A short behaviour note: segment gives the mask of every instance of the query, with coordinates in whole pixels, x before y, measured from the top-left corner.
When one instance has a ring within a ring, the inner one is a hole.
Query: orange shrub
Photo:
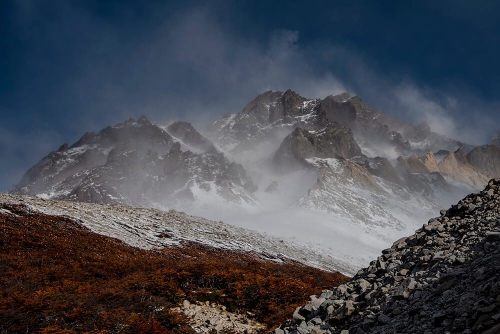
[[[337,273],[329,273],[290,261],[279,264],[260,260],[255,253],[231,252],[189,242],[179,247],[150,251],[133,248],[118,240],[93,233],[68,218],[29,213],[24,206],[3,206],[19,216],[0,214],[0,332],[17,333],[36,332],[50,334],[85,333],[193,333],[184,316],[169,310],[185,298],[192,302],[209,300],[225,305],[231,312],[253,312],[257,320],[266,324],[269,328],[282,322],[291,315],[295,307],[304,303],[310,295],[346,282],[347,278]]]

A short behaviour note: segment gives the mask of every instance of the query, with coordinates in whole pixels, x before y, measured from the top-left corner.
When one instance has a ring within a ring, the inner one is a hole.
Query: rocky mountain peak
[[[439,172],[439,169],[438,164],[432,151],[430,151],[424,156],[423,161],[423,162],[426,168],[431,172]]]
[[[429,171],[425,165],[416,154],[412,154],[407,160],[408,165],[413,173],[420,173],[422,174],[429,173]]]
[[[300,115],[303,112],[301,107],[307,99],[299,95],[295,92],[289,89],[282,95],[280,99],[280,103],[274,108],[269,108],[269,123],[272,123],[278,120],[284,119],[285,122],[296,116]]]
[[[151,124],[151,122],[146,116],[142,115],[137,121],[138,124],[143,125],[147,124]]]
[[[467,164],[468,163],[466,155],[462,148],[460,148],[454,152],[455,158],[460,162],[463,164]]]
[[[68,150],[69,148],[68,144],[67,143],[63,143],[65,144],[61,145],[57,151],[59,152],[63,152]]]
[[[215,149],[212,142],[202,135],[193,127],[191,123],[179,121],[171,124],[167,127],[167,132],[182,142],[191,149],[200,152],[206,152],[204,151]]]
[[[252,115],[257,118],[260,123],[267,123],[269,120],[269,116],[270,110],[274,108],[279,102],[284,93],[279,91],[275,92],[271,91],[267,91],[259,95],[246,105],[240,114]]]
[[[333,100],[338,103],[343,103],[347,101],[352,97],[349,93],[345,92],[341,93],[333,96],[331,95],[330,95]]]
[[[274,162],[280,166],[288,168],[298,164],[303,164],[307,158],[315,157],[320,158],[334,158],[339,157],[348,158],[359,157],[363,156],[361,150],[353,138],[352,132],[348,129],[335,122],[331,122],[327,127],[314,131],[308,131],[301,128],[297,128],[284,139],[274,157]]]

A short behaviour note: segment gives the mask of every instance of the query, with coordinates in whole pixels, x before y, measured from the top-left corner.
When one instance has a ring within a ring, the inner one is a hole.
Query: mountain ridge
[[[284,92],[268,91],[254,98],[238,113],[225,115],[200,132],[187,122],[158,123],[143,117],[107,127],[98,132],[84,134],[73,146],[62,145],[58,151],[50,153],[26,173],[12,193],[40,196],[45,198],[104,203],[118,203],[166,210],[177,209],[280,237],[286,235],[287,240],[299,241],[303,246],[322,249],[331,243],[326,236],[330,233],[335,236],[335,243],[327,249],[342,264],[351,261],[353,270],[371,258],[379,247],[385,247],[390,240],[410,232],[423,220],[472,191],[480,190],[492,176],[483,173],[497,173],[495,149],[481,150],[433,133],[428,124],[414,125],[392,119],[365,104],[361,98],[344,93],[322,99],[307,99],[288,89]],[[356,255],[347,251],[348,242],[356,243]],[[310,228],[304,229],[304,221],[315,222]]]

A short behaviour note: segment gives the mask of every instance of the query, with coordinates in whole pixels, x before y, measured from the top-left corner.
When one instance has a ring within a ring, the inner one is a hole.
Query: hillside
[[[0,332],[5,333],[183,333],[195,333],[190,325],[195,319],[180,313],[177,307],[183,300],[201,303],[206,307],[217,309],[215,303],[226,309],[218,313],[225,318],[201,326],[205,331],[224,325],[228,332],[234,333],[273,326],[284,320],[288,314],[309,295],[345,282],[346,277],[305,266],[289,260],[278,263],[263,259],[256,253],[218,249],[197,243],[186,242],[179,246],[153,250],[134,248],[116,239],[93,233],[76,221],[66,217],[47,215],[36,211],[26,205],[0,203],[0,295]],[[223,321],[226,317],[234,321]]]

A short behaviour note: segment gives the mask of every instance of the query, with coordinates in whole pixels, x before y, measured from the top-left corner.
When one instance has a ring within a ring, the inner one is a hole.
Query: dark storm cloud
[[[355,29],[385,15],[371,4],[332,7],[330,19],[322,1],[301,10],[286,3],[241,2],[238,7],[230,2],[220,1],[204,4],[195,1],[182,4],[148,2],[144,5],[120,2],[72,2],[62,1],[42,2],[26,1],[8,1],[3,11],[1,46],[8,51],[1,57],[0,68],[5,75],[0,80],[0,106],[2,113],[0,144],[2,158],[13,163],[0,165],[0,189],[7,189],[19,180],[12,181],[43,156],[64,142],[73,143],[86,131],[96,131],[105,126],[144,114],[155,120],[175,118],[194,122],[200,125],[218,118],[227,112],[237,112],[258,94],[266,90],[285,90],[290,88],[307,97],[321,97],[346,91],[359,95],[371,105],[389,114],[417,122],[428,120],[433,129],[449,136],[476,143],[486,142],[498,122],[498,101],[484,98],[479,88],[456,81],[437,80],[430,76],[428,82],[403,60],[411,60],[400,50],[394,49],[394,70],[388,70],[385,48],[398,45],[384,34],[378,42],[383,46],[375,50],[372,36],[378,28],[362,31],[369,37],[365,41],[358,39],[362,32]],[[381,27],[393,27],[393,20],[381,20]],[[463,11],[458,9],[452,14],[463,20]],[[428,62],[428,56],[420,51],[421,58]],[[484,13],[479,11],[473,15],[481,18]],[[403,33],[395,30],[394,37]],[[353,40],[345,39],[348,32]]]

